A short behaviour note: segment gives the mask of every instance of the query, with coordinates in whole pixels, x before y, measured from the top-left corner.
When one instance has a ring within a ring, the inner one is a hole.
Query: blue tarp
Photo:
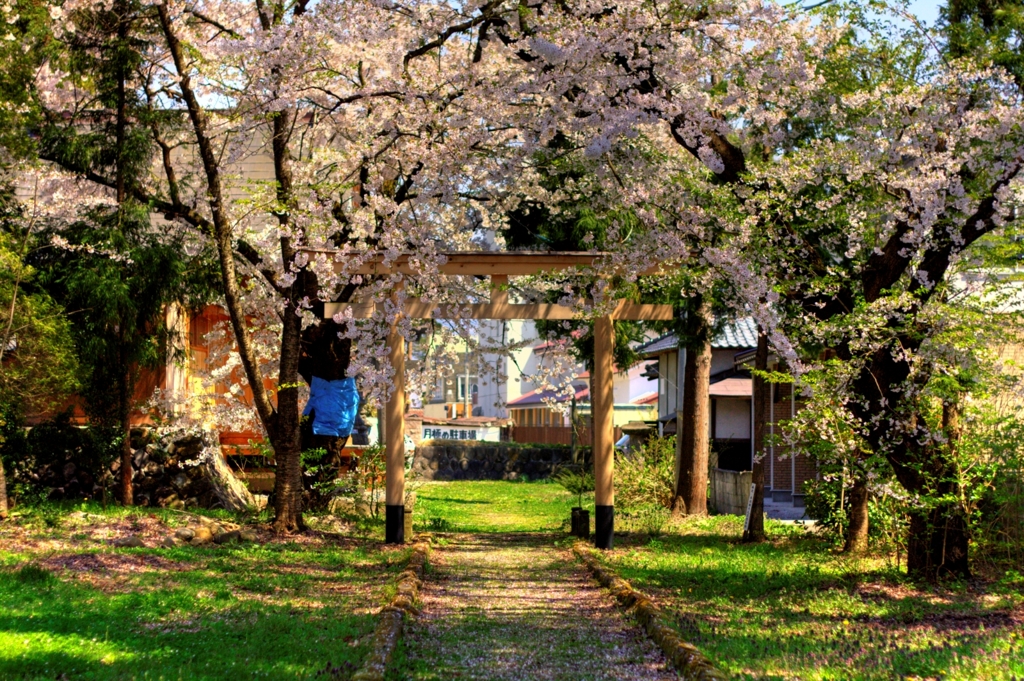
[[[314,376],[310,386],[310,396],[302,415],[314,413],[313,432],[317,435],[337,437],[347,437],[351,433],[359,407],[359,398],[355,380],[351,377],[339,380],[330,381]]]

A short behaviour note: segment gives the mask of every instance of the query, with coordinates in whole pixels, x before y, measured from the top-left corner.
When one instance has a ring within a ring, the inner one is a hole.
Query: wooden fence
[[[516,426],[511,427],[511,441],[519,443],[559,445],[572,445],[572,428],[556,426]],[[592,433],[590,427],[583,427],[578,430],[577,439],[577,445],[589,447],[592,443]],[[616,427],[614,437],[616,441],[622,437],[622,428]]]

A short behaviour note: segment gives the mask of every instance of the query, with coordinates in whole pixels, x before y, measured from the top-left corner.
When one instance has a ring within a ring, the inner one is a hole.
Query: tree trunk
[[[225,510],[240,512],[255,506],[255,500],[243,482],[232,472],[225,459],[221,450],[218,436],[215,430],[211,439],[204,441],[204,445],[208,450],[208,456],[203,458],[203,473],[209,481],[217,498]]]
[[[952,404],[944,405],[944,426],[950,441],[950,447],[924,445],[912,437],[890,438],[891,421],[876,415],[890,412],[903,398],[894,389],[902,384],[911,373],[905,352],[895,353],[890,346],[878,350],[861,372],[854,384],[855,392],[865,398],[861,401],[854,401],[851,408],[855,416],[868,430],[867,442],[874,450],[884,452],[901,486],[912,494],[928,498],[957,498],[957,470],[951,458],[956,446],[956,435],[959,431],[959,417]],[[919,579],[935,580],[945,577],[968,577],[970,573],[968,551],[968,526],[962,510],[956,503],[940,503],[913,510],[910,519],[908,542],[908,574]],[[912,339],[902,339],[902,347],[916,350]],[[922,417],[918,417],[908,424],[911,433]]]
[[[120,378],[120,389],[121,432],[123,437],[121,445],[121,464],[120,468],[121,480],[121,503],[125,506],[132,506],[134,502],[133,489],[133,454],[131,444],[131,396],[129,392],[131,381],[126,373]]]
[[[181,42],[168,5],[160,4],[155,8],[175,71],[182,101],[188,114],[205,177],[212,231],[219,258],[225,306],[231,321],[240,360],[252,393],[253,403],[273,445],[277,464],[275,511],[279,515],[274,526],[279,530],[301,529],[301,471],[297,389],[295,385],[299,350],[298,318],[295,312],[295,301],[303,296],[299,282],[293,283],[286,297],[288,304],[283,311],[284,327],[282,334],[278,406],[284,405],[289,411],[284,416],[274,409],[270,392],[265,386],[257,352],[247,326],[243,301],[244,291],[240,285],[235,264],[234,237],[228,214],[221,174],[221,158],[207,128],[207,115],[193,86],[186,47]],[[279,115],[274,121],[274,157],[279,196],[289,197],[287,169],[282,164],[286,158],[280,152],[285,141],[279,131],[289,128],[288,121]],[[289,266],[295,261],[289,237],[282,237],[282,262]],[[269,284],[277,287],[276,276],[261,269]],[[279,217],[287,223],[287,211]],[[290,201],[284,200],[281,205],[290,206]]]
[[[869,519],[868,513],[869,501],[869,493],[866,479],[862,473],[858,473],[855,478],[853,486],[850,492],[850,522],[844,547],[844,552],[858,554],[866,552],[868,548],[868,541]]]
[[[274,451],[275,469],[274,506],[275,510],[274,531],[281,533],[300,531],[305,528],[302,515],[301,453],[299,443],[299,430],[297,421],[289,423],[289,419],[281,419],[278,428],[278,435],[272,441]]]
[[[295,312],[294,293],[299,290],[305,275],[301,272],[293,287],[283,318],[276,427],[272,439],[275,456],[275,516],[274,527],[276,532],[293,532],[305,529],[302,514],[302,495],[301,430],[298,385],[300,378],[298,370],[301,351],[301,318]]]
[[[970,577],[969,560],[969,527],[962,508],[958,503],[943,502],[931,507],[912,511],[909,529],[907,564],[909,574],[914,578],[935,581],[943,577],[966,578]],[[939,470],[930,476],[934,480],[938,480],[938,497],[956,497],[956,480],[952,458],[956,452],[962,432],[959,398],[943,402],[942,424],[948,443],[948,453],[936,447],[928,447],[930,455],[925,459],[938,465]]]
[[[676,489],[676,498],[673,503],[673,509],[689,515],[707,515],[708,462],[709,454],[709,423],[710,411],[709,388],[711,361],[711,301],[700,294],[696,294],[696,311],[691,316],[691,337],[695,339],[693,347],[687,348],[684,380],[685,384],[681,449]]]
[[[8,517],[9,507],[7,494],[6,479],[2,459],[0,459],[0,520],[4,520]]]
[[[767,454],[765,445],[770,401],[769,385],[765,379],[755,373],[752,383],[753,387],[754,430],[753,434],[754,446],[754,460],[752,464],[752,481],[754,488],[749,525],[743,536],[743,542],[760,542],[765,540],[764,523],[764,487],[765,473],[764,458]],[[759,327],[757,347],[755,357],[755,372],[765,372],[768,368],[768,357],[769,353],[768,338],[763,329]]]

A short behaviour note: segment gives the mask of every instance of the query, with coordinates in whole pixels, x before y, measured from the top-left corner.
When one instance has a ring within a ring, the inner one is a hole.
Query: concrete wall
[[[734,368],[734,359],[737,349],[732,348],[724,349],[718,349],[712,349],[711,367],[710,372],[712,375],[729,370]]]
[[[752,479],[752,471],[737,472],[713,468],[712,473],[712,490],[714,507],[717,513],[722,514],[745,515]]]
[[[751,439],[751,414],[750,409],[751,401],[747,398],[713,398],[716,403],[716,420],[714,434],[716,438],[725,439]]]
[[[571,450],[567,447],[534,447],[499,445],[479,445],[467,442],[428,443],[417,446],[412,465],[412,474],[423,480],[506,480],[547,478],[560,465],[571,463]],[[589,450],[585,459],[589,461]]]

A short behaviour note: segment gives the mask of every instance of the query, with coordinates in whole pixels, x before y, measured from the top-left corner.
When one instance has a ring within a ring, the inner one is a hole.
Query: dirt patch
[[[968,633],[981,630],[1000,629],[1021,630],[1024,626],[1024,609],[1019,608],[1014,610],[999,610],[995,611],[942,613],[924,615],[911,621],[886,621],[887,624],[898,624],[902,627],[919,630],[929,630],[947,633]]]
[[[52,571],[73,573],[98,572],[113,574],[135,574],[158,571],[181,571],[190,569],[194,566],[170,560],[162,556],[152,555],[131,554],[120,552],[103,552],[101,553],[70,553],[51,555],[39,561],[40,565]]]

